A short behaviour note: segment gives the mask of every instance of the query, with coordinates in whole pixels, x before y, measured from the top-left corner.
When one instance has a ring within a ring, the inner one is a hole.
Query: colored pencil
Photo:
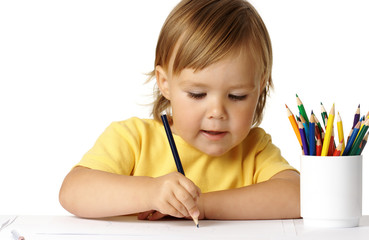
[[[360,104],[359,104],[355,113],[354,116],[353,124],[352,129],[356,126],[357,123],[360,119]]]
[[[175,162],[177,169],[177,171],[184,175],[185,177],[185,174],[179,157],[178,153],[173,136],[168,122],[167,116],[164,114],[160,116],[163,123],[165,130],[170,146]],[[198,229],[199,227],[198,218],[193,218],[193,219]]]
[[[324,126],[326,123],[325,119],[329,117],[328,116],[323,104],[322,103],[321,101],[320,105],[321,103],[321,114]]]
[[[175,162],[177,169],[177,171],[184,175],[185,175],[180,159],[176,146],[171,130],[167,119],[167,117],[165,114],[160,116],[163,123],[166,133],[170,146]]]
[[[309,122],[309,120],[305,110],[304,106],[302,102],[296,93],[296,99],[299,111],[302,117],[304,118],[305,122]]]
[[[349,153],[355,140],[360,128],[360,122],[358,122],[354,128],[350,137],[348,141],[347,140],[347,144],[344,152],[343,152],[342,156],[347,156]]]
[[[364,124],[361,125],[363,126],[357,135],[356,139],[349,153],[349,155],[358,155],[360,153],[360,149],[359,148],[362,141],[363,140],[366,133],[369,127],[369,120],[366,120]]]
[[[340,142],[335,150],[333,154],[333,156],[340,156],[341,154],[343,143],[344,142]]]
[[[328,119],[326,131],[323,143],[321,156],[327,156],[331,139],[333,127],[333,124],[335,116],[335,106],[334,103],[330,111]]]
[[[369,133],[368,131],[360,145],[360,150],[359,154],[361,155],[364,148],[365,147],[368,140],[368,137]]]
[[[309,155],[309,148],[306,137],[304,128],[301,122],[302,121],[298,121],[298,125],[301,138],[303,146],[303,149],[304,155]]]
[[[302,117],[299,118],[301,122],[303,125],[305,132],[306,137],[309,144],[309,120],[307,123],[304,118],[305,117],[300,116]]]
[[[365,116],[363,116],[360,120],[361,126],[360,124],[359,132],[359,134],[364,125],[365,121]],[[358,136],[357,134],[355,141],[356,141],[356,140]]]
[[[319,121],[315,114],[313,113],[314,118],[316,123],[316,127],[317,126],[319,130],[319,134],[321,135],[321,133],[323,130]]]
[[[337,128],[339,139],[340,144],[342,141],[342,145],[341,154],[344,151],[345,147],[344,135],[343,126],[342,120],[340,115],[338,111],[337,116]]]
[[[334,125],[332,128],[332,132],[331,139],[329,145],[328,152],[328,156],[332,156],[335,150],[336,146],[335,147],[334,134],[335,136],[334,129]]]
[[[312,112],[312,114],[309,121],[309,147],[311,157],[316,155],[316,151],[315,134],[315,120],[313,114]]]
[[[321,134],[322,134],[321,131],[320,132],[318,125],[317,127],[317,122],[315,125],[315,136],[317,140],[318,138],[322,139]],[[316,117],[314,119],[316,122]]]
[[[302,147],[302,143],[300,134],[296,120],[293,115],[291,111],[288,107],[289,106],[285,105],[287,110],[287,115],[293,129],[298,140],[301,147]]]
[[[320,138],[317,139],[316,148],[316,156],[321,156],[322,146],[322,142]]]

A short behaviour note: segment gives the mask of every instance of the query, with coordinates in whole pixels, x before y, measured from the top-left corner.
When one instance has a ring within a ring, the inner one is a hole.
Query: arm
[[[197,201],[200,191],[189,179],[178,173],[171,173],[158,178],[129,176],[120,175],[91,169],[83,167],[75,167],[66,177],[61,187],[59,197],[61,205],[71,213],[81,217],[95,218],[131,214],[151,210],[155,210],[177,217],[186,217],[198,212]]]
[[[297,172],[290,170],[285,170],[273,176],[270,180],[242,188],[206,193],[202,194],[200,200],[201,218],[214,219],[272,219],[295,218],[300,218],[300,178]]]

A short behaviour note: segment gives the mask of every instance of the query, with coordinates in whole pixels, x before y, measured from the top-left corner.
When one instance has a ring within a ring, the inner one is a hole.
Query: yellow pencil
[[[329,147],[332,134],[333,126],[335,115],[335,106],[334,103],[329,114],[327,126],[326,131],[322,148],[322,151],[321,156],[327,156]]]
[[[339,113],[338,111],[337,118],[337,127],[339,139],[340,144],[342,141],[342,147],[341,154],[342,154],[345,148],[344,134],[343,129],[342,119],[341,118]]]

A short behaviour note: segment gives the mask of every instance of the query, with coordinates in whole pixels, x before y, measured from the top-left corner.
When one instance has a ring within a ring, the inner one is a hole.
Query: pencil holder
[[[303,217],[305,226],[316,227],[353,227],[358,226],[360,218],[362,215],[362,155],[356,156],[323,157],[319,156],[301,156],[300,166],[301,180],[301,185],[300,189],[301,195],[301,216]]]

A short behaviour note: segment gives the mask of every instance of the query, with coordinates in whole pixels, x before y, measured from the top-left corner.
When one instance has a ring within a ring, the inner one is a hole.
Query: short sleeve
[[[124,121],[120,122],[114,122],[108,126],[105,130],[99,137],[92,148],[85,154],[77,165],[78,166],[82,166],[93,169],[124,175],[130,175],[134,167],[135,161],[138,157],[140,145],[140,137],[134,125],[129,121]]]
[[[267,135],[263,130],[258,132],[261,134],[260,139],[257,150],[255,158],[255,167],[254,180],[253,178],[254,183],[257,183],[269,180],[273,176],[278,173],[285,170],[291,170],[298,171],[290,165],[282,156],[279,148],[272,143],[271,137],[268,133]]]

